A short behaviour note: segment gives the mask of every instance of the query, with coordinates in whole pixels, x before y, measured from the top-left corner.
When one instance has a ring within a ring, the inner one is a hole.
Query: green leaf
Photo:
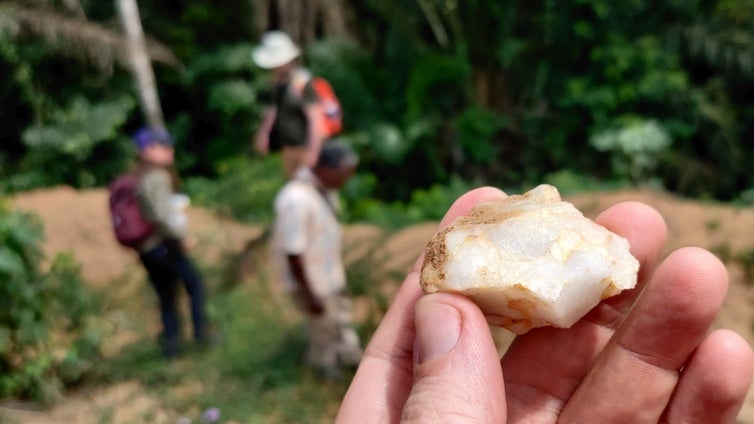
[[[24,262],[21,256],[17,253],[4,246],[0,246],[0,273],[13,277],[23,275],[25,271]]]
[[[368,132],[368,145],[375,151],[377,156],[382,160],[388,163],[398,163],[402,160],[410,145],[403,136],[399,128],[394,125],[387,123],[379,123],[370,128]]]
[[[227,116],[232,116],[238,112],[252,108],[257,99],[257,93],[253,86],[246,81],[238,79],[219,82],[211,86],[209,93],[208,103],[207,105],[210,110],[220,111]]]
[[[4,355],[9,352],[13,345],[11,337],[12,335],[11,331],[8,327],[0,326],[0,356]]]

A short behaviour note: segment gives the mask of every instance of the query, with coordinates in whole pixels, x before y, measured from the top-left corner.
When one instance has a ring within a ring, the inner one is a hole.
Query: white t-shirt
[[[274,205],[276,215],[272,243],[272,252],[283,281],[289,290],[295,290],[300,287],[289,267],[287,257],[290,254],[302,255],[305,269],[311,288],[315,295],[322,297],[341,292],[345,287],[345,274],[341,256],[341,228],[330,201],[318,190],[319,182],[309,170],[303,168],[298,171],[295,178],[287,183],[280,191],[276,197]]]

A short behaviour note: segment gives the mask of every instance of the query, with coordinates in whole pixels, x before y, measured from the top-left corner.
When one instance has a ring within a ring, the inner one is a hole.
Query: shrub
[[[347,197],[351,206],[349,218],[353,221],[366,221],[385,228],[397,229],[411,224],[428,221],[440,221],[448,209],[457,198],[475,187],[475,185],[464,181],[459,177],[453,176],[447,185],[436,184],[425,190],[416,190],[412,192],[410,201],[406,203],[396,202],[388,204],[379,201],[366,195],[358,198]]]
[[[623,188],[627,188],[629,184],[616,181],[604,181],[596,179],[584,174],[572,170],[564,169],[553,173],[547,174],[544,179],[545,183],[550,184],[558,188],[561,195],[567,195],[591,191],[610,190],[615,190]]]
[[[751,286],[754,285],[754,248],[750,249],[739,252],[735,255],[735,260],[740,264],[744,271],[745,279],[744,281],[747,286]]]
[[[657,156],[671,145],[672,140],[663,126],[654,120],[639,119],[626,119],[627,123],[616,129],[610,129],[596,134],[590,140],[590,144],[599,151],[609,152],[611,156],[613,169],[618,178],[627,178],[634,182],[646,183],[658,166]]]
[[[264,159],[251,159],[247,157],[238,157],[224,162],[219,165],[217,171],[218,177],[212,179],[197,177],[186,179],[185,188],[194,203],[213,209],[226,216],[248,223],[268,222],[273,216],[273,201],[277,192],[284,183],[283,169],[278,155],[273,155]]]
[[[57,254],[46,271],[42,269],[43,256],[39,247],[43,237],[43,227],[35,215],[9,210],[0,205],[0,397],[15,396],[44,401],[53,400],[66,385],[78,382],[90,367],[91,361],[98,353],[99,336],[93,324],[95,305],[93,296],[85,291],[78,265],[69,254]]]
[[[133,152],[131,144],[120,132],[120,128],[126,121],[135,104],[130,98],[124,97],[107,102],[93,103],[82,97],[74,99],[65,109],[56,110],[45,122],[38,123],[23,131],[23,141],[29,151],[18,165],[17,173],[9,176],[6,182],[11,191],[18,191],[64,183],[76,187],[94,187],[111,179],[117,171],[129,166]]]

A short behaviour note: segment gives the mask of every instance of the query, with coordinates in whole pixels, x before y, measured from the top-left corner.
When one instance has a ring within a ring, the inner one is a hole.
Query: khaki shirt
[[[174,195],[173,183],[170,173],[165,169],[154,167],[146,171],[140,178],[137,194],[139,199],[142,212],[145,218],[154,223],[157,229],[156,233],[148,238],[142,245],[140,251],[146,251],[155,247],[165,239],[181,239],[185,237],[185,226],[175,224],[175,216],[177,212],[171,199]]]

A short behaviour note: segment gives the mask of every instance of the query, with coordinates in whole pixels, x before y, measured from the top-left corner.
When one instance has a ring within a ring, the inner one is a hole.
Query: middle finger
[[[587,316],[569,329],[559,329],[550,327],[535,329],[524,335],[516,338],[501,361],[505,379],[510,421],[554,422],[565,404],[589,370],[597,356],[608,342],[614,331],[614,326],[621,321],[655,267],[664,244],[666,231],[664,221],[657,211],[646,205],[634,202],[617,204],[604,212],[596,219],[598,223],[629,240],[631,252],[640,262],[639,281],[636,288],[625,292],[613,299],[603,302],[593,309]]]

